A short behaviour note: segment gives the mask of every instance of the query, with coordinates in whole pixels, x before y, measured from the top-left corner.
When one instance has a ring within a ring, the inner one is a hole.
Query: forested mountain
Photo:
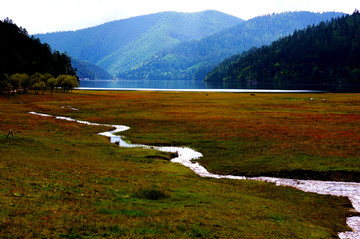
[[[302,29],[309,25],[317,24],[322,21],[343,15],[343,13],[337,13],[333,12],[320,14],[321,13],[299,12],[288,12],[284,13],[268,15],[254,18],[243,22],[231,28],[221,31],[203,39],[180,43],[171,49],[167,49],[158,54],[154,55],[152,59],[136,68],[118,75],[119,78],[138,79],[185,79],[204,80],[206,73],[212,69],[219,63],[226,58],[250,49],[252,47],[257,47],[268,44],[281,37],[286,36],[292,33],[297,29]]]
[[[221,81],[233,83],[237,83],[241,88],[256,87],[265,84],[269,87],[294,88],[296,84],[306,85],[305,88],[310,89],[324,89],[337,90],[350,89],[354,90],[359,89],[360,79],[360,15],[359,11],[355,11],[353,15],[347,16],[321,23],[317,26],[312,26],[300,31],[295,31],[292,36],[284,37],[268,46],[250,50],[242,55],[236,56],[226,60],[211,72],[207,76],[206,81]]]
[[[199,39],[242,22],[242,20],[232,16],[215,11],[206,11],[197,13],[189,13],[167,12],[160,13],[142,16],[111,22],[98,26],[76,31],[60,32],[36,35],[43,42],[50,44],[53,48],[67,52],[72,57],[90,62],[98,65],[113,74],[129,70],[139,65],[148,60],[155,54],[162,50],[166,49],[184,41]]]
[[[79,60],[74,58],[71,58],[71,61],[74,68],[76,69],[77,75],[80,78],[99,79],[111,79],[114,77],[102,68],[92,63],[91,63],[84,61]]]
[[[0,76],[1,78],[7,75],[11,75],[17,73],[25,73],[31,75],[36,72],[45,73],[49,73],[53,76],[56,77],[62,74],[75,75],[75,71],[72,67],[70,58],[65,54],[57,51],[53,52],[48,44],[41,44],[40,40],[34,37],[29,37],[29,36],[25,28],[19,27],[8,18],[3,21],[0,21]]]

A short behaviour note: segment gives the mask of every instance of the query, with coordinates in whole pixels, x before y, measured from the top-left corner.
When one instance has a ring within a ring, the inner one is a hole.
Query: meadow
[[[130,142],[158,145],[188,146],[200,152],[205,156],[198,161],[213,173],[251,176],[262,175],[333,180],[360,181],[359,164],[360,94],[248,94],[223,93],[147,92],[104,92],[76,91],[70,94],[18,95],[11,98],[0,97],[0,199],[0,238],[99,238],[103,237],[146,238],[325,238],[337,237],[338,232],[348,230],[345,218],[353,213],[348,199],[301,192],[295,189],[262,182],[201,178],[185,167],[170,162],[172,155],[152,150],[120,147],[109,143],[107,138],[96,134],[110,129],[103,126],[90,126],[27,114],[29,111],[64,116],[105,124],[123,124],[132,128],[122,133]],[[6,138],[10,128],[14,132],[14,138]],[[80,109],[75,111],[68,106]]]

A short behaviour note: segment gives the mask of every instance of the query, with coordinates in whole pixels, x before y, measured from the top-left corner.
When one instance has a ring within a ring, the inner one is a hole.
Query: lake
[[[318,88],[314,90],[308,90],[311,86],[302,86],[304,87],[294,86],[281,87],[275,88],[274,86],[258,85],[246,86],[226,83],[224,82],[209,82],[186,80],[170,80],[168,81],[160,80],[91,80],[80,80],[80,85],[79,89],[86,90],[147,90],[170,91],[176,90],[177,91],[202,91],[233,92],[319,92]]]
[[[103,88],[128,88],[132,89],[136,88],[157,89],[207,89],[215,86],[208,86],[207,83],[200,81],[194,81],[178,80],[180,81],[173,80],[169,81],[159,80],[115,80],[117,81],[111,80],[80,80],[80,87]]]

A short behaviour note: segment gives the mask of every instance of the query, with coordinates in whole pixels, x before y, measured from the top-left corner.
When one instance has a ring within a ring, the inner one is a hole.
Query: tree
[[[41,82],[42,77],[43,79],[43,74],[42,74],[38,72],[34,73],[32,76],[31,74],[29,86],[30,91],[32,89],[34,89],[34,85],[35,85],[40,82]]]
[[[41,93],[44,94],[45,89],[46,91],[46,86],[44,82],[42,81],[36,83],[32,86],[35,91],[35,94],[38,94],[40,90],[44,91]]]
[[[350,74],[351,79],[350,83],[351,81],[351,84],[355,84],[359,82],[360,82],[360,68],[356,68],[358,69],[353,69]]]
[[[29,77],[24,73],[22,74],[17,73],[12,75],[9,78],[9,82],[11,86],[12,94],[15,95],[16,91],[20,88],[23,81]]]
[[[55,87],[57,82],[55,78],[54,77],[50,77],[52,78],[47,79],[46,86],[50,88],[51,94],[53,94],[53,90]]]
[[[0,94],[3,94],[5,91],[8,85],[8,78],[7,74],[1,73],[0,76]]]
[[[59,75],[57,79],[57,86],[61,87],[63,93],[64,92],[72,92],[72,91],[74,88],[79,86],[78,80],[76,76],[68,75]]]

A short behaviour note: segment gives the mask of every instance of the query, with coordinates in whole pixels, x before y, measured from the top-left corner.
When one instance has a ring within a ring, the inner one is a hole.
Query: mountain
[[[37,72],[42,73],[49,73],[55,77],[62,74],[76,75],[72,67],[70,58],[64,53],[60,54],[57,50],[53,52],[48,44],[42,44],[39,39],[29,36],[25,28],[19,27],[9,19],[7,17],[4,21],[0,21],[0,77],[2,78],[5,74],[9,75],[17,73],[25,73],[31,75]]]
[[[76,70],[77,76],[80,78],[100,79],[111,79],[114,77],[102,68],[92,63],[91,63],[84,61],[79,60],[74,58],[71,58],[71,61],[73,66]]]
[[[98,26],[76,31],[59,32],[35,35],[43,42],[46,42],[55,49],[66,52],[73,57],[93,63],[103,68],[110,73],[114,74],[126,71],[138,66],[150,59],[155,54],[165,49],[172,47],[181,42],[203,38],[221,30],[231,27],[243,21],[242,20],[232,16],[216,11],[203,11],[205,12],[191,13],[166,12],[130,18],[106,23]]]
[[[206,81],[210,82],[221,81],[228,83],[237,83],[241,88],[254,87],[265,85],[269,88],[297,88],[297,85],[305,85],[306,89],[349,90],[356,91],[360,90],[360,15],[359,11],[355,11],[352,16],[345,16],[325,22],[321,22],[318,26],[310,26],[303,30],[299,31],[295,31],[293,35],[278,40],[274,42],[269,46],[253,49],[241,55],[235,56],[225,61],[207,75]]]
[[[179,80],[184,79],[203,80],[208,72],[224,59],[233,55],[238,54],[251,48],[269,44],[281,37],[287,36],[292,33],[297,29],[302,29],[310,25],[316,24],[343,15],[343,13],[330,12],[321,14],[308,12],[287,12],[285,13],[268,15],[257,17],[241,23],[233,27],[224,30],[202,39],[184,42],[178,44],[170,49],[167,49],[155,55],[148,61],[131,70],[118,74],[118,78],[139,79],[174,79]]]

